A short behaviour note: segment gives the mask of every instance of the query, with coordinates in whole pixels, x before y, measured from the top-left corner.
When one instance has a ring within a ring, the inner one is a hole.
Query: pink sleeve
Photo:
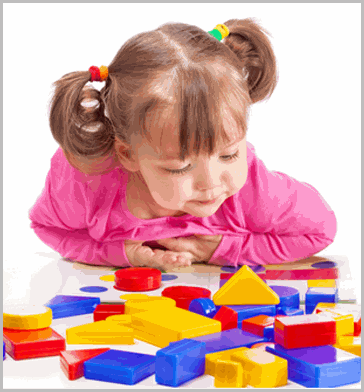
[[[85,183],[76,179],[82,178],[82,174],[68,164],[60,148],[51,160],[51,168],[48,173],[44,189],[34,205],[30,210],[29,215],[31,222],[30,226],[38,237],[47,245],[64,257],[72,260],[94,265],[109,265],[125,267],[131,266],[125,253],[124,242],[120,241],[115,243],[102,243],[95,240],[89,235],[87,220],[87,199]]]
[[[262,161],[255,156],[253,147],[249,142],[250,154],[249,172],[247,182],[237,194],[230,198],[225,207],[227,216],[233,216],[236,234],[226,235],[208,263],[214,264],[235,266],[241,264],[254,265],[277,264],[295,261],[309,257],[321,251],[333,242],[337,229],[337,222],[334,212],[315,188],[306,183],[298,181],[283,173],[268,170]]]

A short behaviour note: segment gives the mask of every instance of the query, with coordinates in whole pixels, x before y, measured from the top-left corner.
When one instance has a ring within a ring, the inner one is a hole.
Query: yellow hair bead
[[[215,28],[217,30],[221,33],[222,37],[222,39],[223,39],[228,36],[230,32],[229,31],[228,27],[226,25],[222,24],[218,24]]]
[[[108,77],[108,67],[106,66],[102,66],[99,68],[100,72],[100,77],[101,81],[105,81]]]

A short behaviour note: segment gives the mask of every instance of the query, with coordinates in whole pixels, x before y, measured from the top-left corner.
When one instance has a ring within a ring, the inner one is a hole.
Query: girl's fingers
[[[152,267],[157,268],[167,268],[169,267],[174,268],[176,267],[190,265],[192,261],[193,257],[189,252],[180,252],[166,251],[158,249],[154,249],[154,250],[147,246],[141,246],[137,249],[136,254],[139,262],[143,265]]]

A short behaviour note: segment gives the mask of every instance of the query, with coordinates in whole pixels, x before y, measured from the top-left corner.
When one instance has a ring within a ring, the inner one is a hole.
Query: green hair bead
[[[210,34],[218,40],[220,41],[222,40],[222,36],[221,32],[215,29],[212,29],[214,30],[207,32]]]

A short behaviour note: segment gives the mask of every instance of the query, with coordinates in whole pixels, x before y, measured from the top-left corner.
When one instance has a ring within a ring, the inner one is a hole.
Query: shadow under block
[[[244,376],[244,371],[242,366],[240,363],[229,360],[224,360],[218,359],[216,362],[216,368],[214,382],[214,388],[242,388],[247,386],[246,378]]]
[[[242,364],[244,374],[247,384],[256,388],[273,388],[286,385],[288,378],[288,364],[287,360],[261,349],[257,348],[255,349],[251,349],[238,353],[232,355],[231,360]]]
[[[205,358],[206,352],[205,343],[196,341],[189,339],[183,339],[183,340],[173,343],[162,349],[157,351],[156,356],[155,375],[155,379],[158,384],[176,387],[186,382],[203,375],[205,371]]]
[[[134,344],[134,334],[133,329],[112,321],[101,320],[99,321],[74,327],[66,329],[66,339],[68,344]]]
[[[319,388],[328,388],[341,386],[359,382],[361,379],[361,358],[357,356],[329,345],[316,347],[293,349],[288,350],[276,343],[274,348],[267,346],[266,350],[275,355],[282,357],[288,361],[288,379],[306,387]]]
[[[93,313],[97,305],[100,304],[100,298],[98,297],[71,296],[68,295],[57,295],[49,301],[44,305],[52,310],[53,319],[69,317],[73,316]]]
[[[245,265],[237,271],[213,296],[213,302],[217,305],[275,305],[279,304],[279,296],[256,274],[247,266]]]
[[[57,356],[61,351],[65,350],[65,339],[50,327],[37,330],[12,330],[3,328],[3,337],[6,347],[6,351],[13,359],[18,360],[32,358],[38,358],[50,356]]]
[[[84,365],[84,377],[87,379],[123,384],[132,385],[137,383],[155,373],[155,363],[156,357],[153,355],[124,351],[110,349],[104,353],[85,362]]]
[[[177,307],[170,307],[168,310],[155,308],[154,310],[145,311],[132,314],[132,326],[136,338],[160,347],[166,347],[171,342],[178,341],[183,339],[196,337],[221,331],[221,322],[188,311]]]

